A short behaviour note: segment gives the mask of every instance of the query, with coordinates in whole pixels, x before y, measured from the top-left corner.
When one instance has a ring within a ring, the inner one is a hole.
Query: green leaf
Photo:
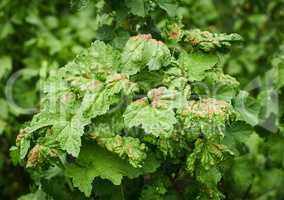
[[[0,119],[0,135],[2,135],[4,131],[8,124],[3,120]]]
[[[260,104],[259,103],[257,100],[250,96],[249,97],[249,93],[245,91],[240,91],[240,92],[236,98],[235,101],[235,108],[239,113],[241,117],[241,119],[245,121],[249,124],[253,126],[254,126],[259,123]]]
[[[223,137],[225,125],[228,121],[232,115],[230,104],[222,100],[218,100],[211,98],[204,98],[197,101],[189,101],[187,106],[180,115],[185,118],[184,126],[190,133],[190,138],[195,139],[202,133],[208,139],[215,139]]]
[[[277,86],[278,88],[282,88],[284,85],[284,58],[281,64],[279,64],[278,71],[278,75],[277,80],[278,78]]]
[[[212,50],[226,47],[230,47],[232,43],[239,42],[243,40],[241,36],[235,33],[231,34],[217,33],[213,33],[206,31],[202,31],[198,29],[193,29],[191,30],[186,32],[186,40],[190,42],[193,47],[197,47],[203,50],[204,51],[208,52]]]
[[[213,167],[214,168],[212,168],[208,170],[199,170],[197,174],[197,179],[202,183],[208,186],[208,187],[213,189],[217,187],[217,185],[221,179],[222,177],[222,176],[221,172],[217,169]]]
[[[118,135],[117,135],[113,137],[107,137],[97,138],[98,144],[101,146],[105,147],[107,150],[116,154],[120,157],[123,158],[128,158],[130,164],[135,168],[142,167],[142,165],[147,156],[145,152],[147,148],[146,148],[145,144],[141,143],[139,139],[138,138],[128,137],[126,136],[122,137]]]
[[[42,111],[34,116],[30,124],[25,129],[25,133],[26,131],[29,135],[30,134],[42,128],[50,126],[60,126],[58,125],[63,124],[67,121],[60,119],[60,118],[58,114],[51,113],[44,111]]]
[[[276,192],[281,190],[283,186],[284,180],[283,178],[284,174],[283,170],[276,168],[275,168],[268,170],[264,169],[262,173],[256,178],[255,178],[251,189],[252,193],[258,194],[261,195],[261,194],[264,196],[266,192],[271,191],[272,191]]]
[[[67,151],[70,154],[75,157],[77,157],[80,151],[81,143],[81,137],[84,133],[84,127],[82,126],[78,126],[72,123],[70,124],[69,124],[59,133],[58,137],[58,141],[60,141],[60,145],[62,149]]]
[[[206,78],[202,81],[204,81],[204,84],[198,84],[194,87],[194,91],[196,91],[199,95],[210,96],[214,98],[224,100],[228,102],[230,102],[236,95],[239,89],[239,82],[234,78],[229,75],[223,73],[222,70],[216,69],[218,70],[211,71],[207,73],[206,74]]]
[[[281,138],[275,135],[274,135],[270,137],[269,137],[266,142],[262,147],[266,151],[267,151],[268,158],[274,163],[276,163],[280,165],[284,166],[284,157],[283,150],[284,140],[282,136]]]
[[[111,105],[116,104],[117,104],[117,109],[123,102],[123,94],[130,95],[134,93],[138,90],[137,85],[129,80],[127,76],[123,74],[115,74],[108,77],[107,78],[107,83],[103,89],[99,92],[98,93],[89,112],[92,118],[105,114],[109,109]]]
[[[207,171],[213,167],[218,165],[218,163],[224,159],[225,155],[225,153],[229,151],[228,150],[225,146],[217,143],[204,141],[200,139],[197,139],[195,143],[195,147],[193,152],[187,157],[186,165],[187,169],[190,173],[192,173],[196,170],[205,170]]]
[[[153,39],[151,35],[136,35],[138,36],[131,37],[126,44],[122,54],[122,72],[127,73],[125,74],[133,75],[145,68],[148,67],[149,71],[158,70],[164,66],[167,66],[170,62],[172,58],[171,57],[170,51],[166,45],[163,42]]]
[[[0,38],[1,40],[6,38],[8,36],[14,33],[15,32],[15,28],[13,26],[11,22],[10,24],[10,20],[8,21],[4,24],[1,24]]]
[[[130,10],[132,14],[142,17],[145,17],[146,13],[145,5],[144,4],[144,0],[125,0],[126,5]]]
[[[189,54],[185,52],[182,52],[180,56],[178,61],[182,68],[187,71],[187,75],[189,80],[192,81],[199,81],[203,80],[206,76],[206,71],[210,70],[211,69],[217,64],[218,60],[218,56],[214,54],[210,54],[199,52],[197,52]]]
[[[132,103],[128,106],[126,111],[123,116],[125,124],[128,128],[137,127],[141,125],[144,130],[146,134],[152,134],[157,137],[169,137],[174,129],[174,125],[177,121],[175,117],[175,113],[170,109],[162,108],[157,108],[153,107],[146,102],[145,99],[141,99]]]
[[[225,137],[227,136],[232,137],[236,140],[240,142],[246,142],[248,137],[250,136],[253,131],[252,127],[248,124],[243,121],[236,121],[232,123],[228,129],[226,129],[226,133]]]
[[[20,200],[53,200],[53,198],[40,189],[38,190],[34,193],[27,194],[22,196],[19,198],[17,199]]]
[[[231,149],[237,154],[237,145],[241,143],[245,144],[251,134],[252,134],[253,130],[251,126],[250,125],[243,121],[235,121],[237,122],[233,122],[229,127],[226,127],[225,136],[223,142],[223,143]]]
[[[9,108],[8,103],[5,99],[1,98],[0,99],[0,106],[1,108],[0,119],[7,119],[9,116]]]
[[[109,45],[97,40],[93,43],[92,43],[91,47],[84,51],[79,54],[74,60],[70,62],[61,70],[63,78],[67,76],[69,80],[75,79],[74,82],[79,78],[85,81],[94,81],[94,79],[99,80],[105,80],[107,76],[117,72],[120,66],[120,52]],[[61,78],[58,74],[55,78]],[[78,85],[83,83],[78,81]],[[68,81],[67,79],[63,81]]]
[[[151,181],[151,183],[144,186],[140,196],[139,200],[162,200],[166,199],[167,200],[171,199],[174,200],[178,199],[177,194],[178,193],[170,193],[170,189],[171,183],[168,177],[158,174],[160,175],[152,178],[155,179]]]
[[[86,55],[86,57],[82,57],[82,64],[84,63],[88,64],[85,66],[88,67],[98,75],[101,75],[105,77],[111,74],[119,68],[120,64],[120,55],[119,51],[115,50],[112,46],[108,45],[103,42],[99,41],[95,41],[91,46],[88,51]]]
[[[1,56],[0,59],[0,80],[9,74],[12,69],[12,58],[9,56]]]
[[[238,157],[234,162],[233,167],[231,170],[233,179],[234,180],[234,184],[236,184],[238,189],[239,190],[244,192],[248,190],[253,180],[254,174],[254,170],[252,169],[253,165],[251,164],[250,160],[246,159],[248,158],[243,156],[242,157]]]
[[[13,147],[10,147],[9,151],[11,152],[9,153],[10,155],[11,160],[14,165],[17,165],[21,159],[20,160],[19,149],[15,146],[11,146]]]
[[[158,5],[168,13],[168,15],[172,17],[176,15],[177,13],[177,7],[178,9],[176,2],[172,0],[159,0],[158,3]]]
[[[87,95],[86,93],[83,100],[81,105],[77,111],[77,113],[72,117],[71,121],[66,124],[62,131],[58,134],[57,139],[60,143],[61,148],[66,151],[73,156],[76,157],[79,155],[81,144],[81,137],[84,133],[84,127],[90,123],[90,118],[85,118],[83,114],[84,114],[85,111],[89,109],[92,103],[92,96]]]
[[[74,186],[79,188],[86,196],[90,196],[92,189],[92,183],[95,177],[99,177],[103,179],[107,179],[111,181],[114,185],[120,185],[123,177],[126,176],[130,178],[135,178],[145,173],[150,173],[155,171],[159,165],[156,160],[150,159],[145,162],[145,166],[149,166],[146,168],[138,169],[131,166],[128,162],[121,159],[117,156],[94,144],[90,143],[85,143],[82,148],[79,156],[75,164],[68,164],[66,167],[66,176],[71,177],[73,182]]]
[[[24,159],[27,154],[30,147],[30,138],[26,137],[23,137],[20,141],[20,159]]]

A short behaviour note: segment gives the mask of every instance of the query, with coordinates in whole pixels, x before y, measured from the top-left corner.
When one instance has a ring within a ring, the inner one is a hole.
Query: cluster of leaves
[[[246,110],[238,109],[246,112],[241,112],[245,121],[254,127],[254,133],[246,143],[249,148],[244,151],[247,153],[235,160],[227,170],[226,174],[233,177],[226,184],[225,190],[229,191],[226,196],[231,199],[283,199],[283,192],[279,188],[283,187],[283,157],[279,154],[283,149],[283,107],[281,103],[283,100],[283,82],[284,78],[283,69],[283,45],[284,41],[283,34],[284,21],[283,9],[284,3],[282,0],[272,1],[243,0],[241,1],[215,1],[214,6],[202,6],[203,10],[212,10],[209,15],[204,14],[204,18],[211,27],[213,29],[236,32],[242,35],[244,42],[241,49],[233,49],[229,56],[225,58],[224,65],[226,71],[231,74],[238,77],[247,92],[243,91],[239,94],[239,105],[245,105]],[[199,23],[197,20],[193,22],[196,26],[203,26],[204,22]],[[213,19],[211,13],[216,13]]]
[[[248,0],[235,1],[193,0],[97,0],[68,0],[43,2],[39,1],[18,1],[4,0],[0,2],[0,108],[0,198],[14,198],[30,184],[32,192],[20,199],[84,199],[89,196],[101,199],[188,199],[188,195],[195,199],[257,199],[262,200],[283,199],[284,172],[283,143],[283,108],[281,104],[284,77],[283,22],[283,0],[268,1]],[[221,34],[212,32],[237,32],[244,38],[242,48],[234,48],[230,54],[225,54],[227,48],[242,39],[236,34]],[[11,89],[6,87],[9,76],[20,69],[24,69]],[[19,131],[21,124],[30,119],[30,108],[40,106],[40,109],[29,124]],[[20,169],[11,166],[11,162],[26,166],[33,181],[27,180]],[[239,85],[245,85],[260,74],[247,88],[251,93],[239,90]],[[15,140],[16,132],[18,134],[16,145],[11,150],[12,161],[8,157],[8,149]],[[77,58],[61,69],[57,69],[82,51]],[[13,94],[14,103],[5,97],[5,91]],[[83,50],[93,39],[99,39],[87,50]],[[232,77],[223,73],[223,69],[230,74],[238,77],[240,84]],[[41,86],[38,81],[49,76],[48,80]],[[39,102],[39,87],[44,95]],[[210,32],[192,28],[203,28]]]
[[[237,76],[242,85],[245,85],[257,76],[259,75],[263,76],[272,66],[271,61],[272,57],[278,52],[280,47],[283,43],[284,13],[283,15],[284,2],[280,0],[271,1],[267,0],[262,1],[254,0],[229,1],[223,0],[219,1],[209,0],[196,1],[188,1],[191,6],[187,7],[193,17],[186,18],[187,21],[192,22],[187,27],[208,27],[212,30],[227,32],[235,32],[239,34],[245,39],[242,47],[233,49],[229,56],[226,58],[225,67],[226,72],[232,75]],[[200,15],[201,12],[203,17],[196,18],[194,17]],[[196,6],[199,10],[193,10]]]
[[[4,0],[0,2],[0,105],[0,199],[14,199],[22,193],[27,192],[27,188],[29,180],[23,170],[18,167],[14,167],[9,157],[9,148],[15,143],[15,139],[23,122],[29,120],[33,111],[38,107],[39,102],[39,79],[46,77],[47,73],[50,69],[58,67],[65,63],[84,48],[88,46],[95,38],[96,30],[100,23],[99,19],[95,20],[97,15],[97,8],[90,6],[85,8],[84,11],[77,10],[71,6],[69,0],[41,2],[43,1],[29,1],[25,0],[19,1]]]
[[[239,152],[235,144],[242,145],[244,139],[236,132],[230,131],[249,127],[238,114],[232,103],[238,92],[238,81],[222,72],[222,64],[223,50],[231,43],[241,39],[238,35],[215,34],[196,30],[188,31],[181,30],[184,37],[176,42],[179,48],[172,48],[160,40],[154,39],[149,33],[130,37],[121,50],[101,41],[94,42],[88,50],[81,53],[71,62],[52,73],[44,85],[40,111],[20,133],[17,138],[17,145],[11,149],[13,159],[25,165],[37,183],[39,191],[21,198],[26,198],[40,194],[49,196],[42,191],[48,192],[43,182],[63,176],[64,190],[75,191],[76,187],[87,197],[109,198],[109,193],[92,186],[97,183],[120,185],[120,198],[129,198],[133,195],[142,199],[185,198],[189,195],[198,199],[222,199],[225,195],[218,189],[224,171],[221,164]],[[205,36],[215,38],[210,42],[198,42],[192,45],[189,41],[186,46],[191,46],[190,50],[186,50],[181,46],[194,37],[199,38]],[[130,191],[123,189],[130,184],[137,184],[137,191]],[[204,86],[208,87],[211,92],[205,93]],[[72,185],[66,184],[72,179]],[[219,90],[213,92],[217,85]]]

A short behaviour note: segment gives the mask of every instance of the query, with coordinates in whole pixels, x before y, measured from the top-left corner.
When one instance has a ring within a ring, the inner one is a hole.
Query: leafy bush
[[[234,130],[248,126],[238,116],[231,103],[238,89],[238,82],[233,78],[223,73],[219,65],[222,55],[217,49],[230,45],[230,40],[241,39],[236,35],[213,34],[196,30],[190,32],[185,31],[183,40],[194,41],[194,47],[189,51],[172,49],[160,40],[153,39],[150,35],[142,34],[129,38],[122,52],[100,41],[94,42],[90,48],[64,67],[53,73],[43,88],[44,96],[41,100],[41,111],[34,116],[31,122],[17,137],[17,148],[13,149],[12,154],[26,161],[25,165],[32,173],[36,172],[36,178],[51,178],[61,174],[71,179],[74,187],[76,187],[88,197],[92,194],[92,184],[96,178],[109,180],[115,185],[121,185],[123,177],[135,178],[136,184],[143,188],[142,191],[136,191],[135,196],[143,199],[154,198],[177,198],[181,195],[185,197],[191,193],[196,198],[207,198],[220,199],[223,195],[217,188],[222,176],[221,162],[232,157],[235,143],[238,142],[239,133],[232,133],[229,128],[234,126]],[[216,89],[216,85],[220,90],[208,95],[202,92],[203,87]],[[213,42],[203,42],[203,37],[211,37]],[[122,188],[123,196],[128,197],[130,194]],[[55,174],[49,174],[54,168],[58,169]],[[124,180],[123,185],[135,184]],[[190,179],[189,185],[182,185]],[[194,190],[191,185],[199,185]],[[181,193],[176,193],[177,187]],[[104,194],[96,196],[103,198]],[[156,177],[160,178],[161,183]]]
[[[284,184],[283,173],[283,108],[281,104],[284,76],[283,71],[283,35],[280,31],[283,27],[283,0],[270,1],[244,0],[236,2],[205,0],[196,1],[186,0],[153,0],[121,1],[106,0],[92,1],[79,0],[21,3],[5,0],[0,3],[0,20],[1,30],[0,65],[5,67],[0,69],[0,104],[1,108],[0,119],[0,197],[13,199],[21,193],[32,192],[19,199],[214,199],[251,199],[266,200],[283,199],[282,188]],[[7,87],[17,71],[21,73],[12,88]],[[21,167],[13,167],[11,163],[24,167],[29,174],[24,173]],[[241,41],[242,45],[231,49],[231,45]],[[237,32],[244,38],[236,34],[223,34],[219,32]],[[13,94],[14,104],[7,94]],[[30,119],[34,107],[37,113]],[[15,143],[10,149],[11,158],[8,157],[8,149]],[[93,41],[90,48],[84,49]],[[223,71],[235,76],[237,80]],[[63,68],[59,67],[68,62]]]

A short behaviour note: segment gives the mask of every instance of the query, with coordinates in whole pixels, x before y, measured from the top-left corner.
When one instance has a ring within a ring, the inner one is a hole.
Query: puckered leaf
[[[242,37],[239,35],[234,33],[232,34],[226,34],[220,33],[222,34],[213,33],[206,31],[202,31],[198,29],[194,29],[187,32],[186,33],[187,38],[185,39],[188,40],[191,44],[191,45],[195,47],[196,46],[201,49],[205,51],[209,51],[215,49],[225,47],[230,47],[231,43],[238,42],[242,41]]]
[[[98,144],[104,147],[109,151],[119,155],[119,157],[124,158],[128,158],[130,164],[134,167],[142,167],[142,165],[147,156],[145,152],[147,148],[146,148],[145,144],[141,143],[138,138],[128,137],[122,137],[118,135],[117,135],[113,137],[97,138]]]
[[[173,131],[174,125],[177,121],[175,117],[175,114],[172,109],[162,108],[157,108],[153,106],[148,104],[145,99],[141,99],[132,103],[128,106],[126,111],[123,116],[124,118],[125,125],[129,128],[142,126],[142,127],[146,133],[147,134],[152,134],[158,137],[160,136],[165,137],[169,137]]]
[[[150,71],[159,69],[164,66],[168,65],[171,60],[171,56],[170,51],[166,45],[160,41],[154,39],[149,35],[136,35],[138,36],[131,37],[126,44],[122,56],[122,72],[132,75],[140,71],[147,66]]]
[[[104,114],[109,110],[110,106],[116,103],[118,108],[123,102],[124,104],[122,96],[117,95],[121,92],[123,92],[123,94],[128,95],[132,94],[138,90],[137,85],[129,80],[127,76],[122,74],[115,74],[113,75],[108,77],[108,79],[104,88],[99,92],[98,93],[96,98],[93,103],[89,112],[91,117],[93,118],[100,115]]]
[[[89,50],[89,54],[91,57],[91,61],[93,62],[90,68],[96,72],[94,73],[101,73],[109,75],[109,74],[113,73],[113,71],[117,70],[120,64],[120,52],[116,50],[112,47],[111,46],[99,41],[95,41],[97,42],[94,42]]]
[[[105,114],[109,109],[111,105],[115,104],[119,107],[123,100],[119,94],[123,92],[123,94],[128,95],[133,93],[137,90],[137,86],[129,80],[127,75],[121,74],[115,74],[107,76],[104,84],[96,80],[85,82],[76,77],[83,72],[75,70],[71,72],[67,66],[61,70],[59,74],[61,77],[63,82],[63,87],[55,87],[58,85],[49,85],[47,92],[48,92],[47,97],[44,99],[46,104],[44,104],[42,111],[35,116],[30,124],[25,130],[30,134],[43,128],[47,127],[51,127],[60,146],[65,151],[75,157],[77,157],[80,151],[81,143],[81,138],[84,133],[84,127],[90,123],[92,118]],[[80,91],[81,95],[78,97],[75,92],[69,89],[69,91],[65,91],[65,86],[70,83],[73,90]],[[27,145],[21,145],[22,149]],[[21,158],[27,154],[25,152]],[[62,86],[59,82],[58,86]]]
[[[174,89],[168,89],[165,87],[158,87],[160,88],[156,88],[149,91],[147,95],[151,102],[151,105],[154,107],[166,109],[179,109],[184,108],[187,104],[187,98],[188,92],[186,89],[181,91],[178,91]]]
[[[27,168],[30,168],[42,165],[44,163],[48,160],[46,159],[49,158],[55,155],[56,155],[56,151],[52,151],[48,146],[44,146],[40,144],[36,144],[30,151],[28,155],[28,157],[26,165]]]
[[[205,142],[200,139],[198,139],[195,143],[195,148],[193,152],[187,157],[187,170],[192,173],[193,173],[195,169],[201,170],[203,169],[207,171],[212,167],[217,165],[218,163],[224,159],[225,155],[224,153],[229,151],[228,150],[224,145],[223,145],[216,143],[209,142]]]
[[[81,74],[81,75],[85,75],[86,78],[95,77],[102,78],[106,78],[106,76],[110,75],[118,70],[120,65],[120,52],[116,50],[111,46],[106,44],[103,42],[99,41],[95,41],[88,50],[78,55],[73,62],[68,63],[63,70],[65,74],[69,76],[69,80],[71,78],[70,75],[77,76]]]
[[[190,133],[190,137],[194,138],[199,137],[200,134],[204,136],[208,139],[223,137],[224,133],[225,125],[231,115],[231,109],[230,104],[222,100],[218,100],[211,98],[202,99],[197,101],[189,101],[187,107],[181,112],[181,116],[185,118],[185,128],[187,128]]]
[[[145,163],[145,168],[138,169],[131,166],[128,162],[121,159],[115,155],[96,145],[97,144],[88,143],[83,145],[79,156],[75,164],[70,164],[66,166],[66,175],[72,179],[74,186],[79,188],[86,196],[90,196],[92,188],[92,183],[95,177],[99,177],[101,178],[110,180],[114,185],[120,185],[123,177],[126,176],[130,178],[134,178],[145,173],[150,173],[155,171],[159,166],[158,162],[152,158],[149,158]]]

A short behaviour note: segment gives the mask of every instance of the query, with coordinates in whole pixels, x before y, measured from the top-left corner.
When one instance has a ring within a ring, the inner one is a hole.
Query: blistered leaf
[[[238,42],[242,41],[242,37],[240,35],[233,33],[234,34],[213,33],[206,31],[202,31],[198,29],[194,29],[187,32],[186,33],[186,40],[188,40],[191,44],[191,45],[195,47],[195,46],[205,51],[208,51],[216,49],[216,48],[229,47],[231,46],[231,43]]]
[[[91,117],[93,118],[100,115],[105,114],[109,109],[111,105],[116,104],[117,104],[117,108],[123,104],[123,94],[128,95],[133,94],[137,91],[137,87],[135,83],[131,82],[126,75],[120,74],[115,74],[113,75],[108,77],[107,83],[103,89],[99,92],[98,93],[89,112]]]
[[[153,39],[151,35],[136,35],[138,36],[131,37],[126,44],[122,54],[122,72],[132,75],[137,73],[148,66],[149,71],[157,70],[169,64],[171,60],[171,56],[170,51],[166,45],[163,42]]]
[[[130,137],[122,137],[118,135],[117,135],[113,137],[99,137],[95,139],[97,140],[99,145],[104,147],[109,151],[114,153],[118,155],[119,157],[128,159],[130,164],[134,167],[142,167],[143,163],[147,156],[146,153],[146,149],[147,151],[146,145],[140,142],[139,139]]]
[[[90,56],[91,65],[90,68],[99,74],[101,73],[104,75],[109,75],[119,68],[120,62],[120,53],[112,47],[111,46],[99,41],[95,41],[92,45],[89,50],[89,52],[88,56]]]
[[[217,138],[221,137],[222,138],[224,134],[225,125],[229,118],[232,114],[230,104],[222,100],[218,100],[211,98],[202,99],[197,101],[189,101],[187,107],[181,112],[181,116],[185,119],[184,125],[186,129],[187,127],[191,137],[194,138],[198,137],[200,134],[209,139]]]
[[[175,117],[175,113],[171,109],[161,108],[156,108],[148,104],[145,99],[141,99],[132,103],[128,106],[126,111],[123,116],[125,124],[128,128],[137,127],[141,126],[144,130],[146,134],[152,134],[158,137],[169,137],[174,129],[174,125],[177,121]]]
[[[215,166],[222,161],[225,157],[226,153],[230,153],[227,148],[223,145],[217,143],[211,142],[207,142],[200,139],[197,139],[195,143],[195,147],[193,152],[187,157],[187,163],[186,161],[187,170],[191,173],[198,169],[199,170],[206,170],[208,171],[211,167]]]
[[[160,88],[156,88],[149,91],[147,95],[150,101],[152,106],[157,108],[170,109],[180,109],[186,107],[187,103],[187,100],[188,92],[185,88],[185,90],[182,90],[183,87],[177,88],[181,90],[182,91],[180,91],[173,89],[168,89],[165,87],[158,87]],[[183,86],[185,85],[180,85]]]

